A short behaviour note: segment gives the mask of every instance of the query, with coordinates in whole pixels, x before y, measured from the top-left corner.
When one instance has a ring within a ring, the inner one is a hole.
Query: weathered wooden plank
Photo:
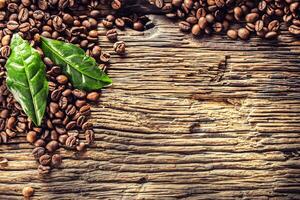
[[[93,120],[96,124],[96,145],[82,155],[61,150],[64,157],[64,162],[60,169],[56,169],[47,177],[39,177],[36,171],[36,164],[30,154],[32,147],[27,144],[23,135],[11,141],[12,145],[5,145],[0,148],[1,156],[9,158],[9,167],[0,168],[0,199],[20,199],[22,188],[28,184],[36,188],[35,199],[300,199],[300,164],[299,160],[300,138],[300,87],[300,40],[289,35],[285,32],[279,38],[278,42],[261,40],[255,37],[248,42],[226,40],[226,36],[217,36],[194,39],[179,32],[175,23],[160,16],[152,17],[156,27],[143,33],[130,30],[120,33],[120,38],[126,41],[128,53],[125,57],[119,57],[112,52],[112,46],[105,37],[101,37],[101,46],[112,53],[113,57],[109,73],[114,81],[114,85],[103,92],[100,104],[92,109]],[[226,65],[218,64],[226,61]]]

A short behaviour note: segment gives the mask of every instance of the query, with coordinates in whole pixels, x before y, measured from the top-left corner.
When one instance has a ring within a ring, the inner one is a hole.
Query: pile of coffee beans
[[[38,171],[42,174],[49,173],[53,167],[58,167],[62,160],[61,155],[56,151],[62,147],[68,149],[79,151],[83,151],[87,146],[93,143],[94,139],[93,124],[88,121],[90,114],[90,102],[97,102],[100,96],[100,91],[90,92],[89,93],[73,88],[67,76],[63,75],[59,66],[55,66],[51,60],[43,55],[43,51],[39,48],[40,37],[42,36],[75,44],[85,50],[87,55],[94,57],[100,63],[99,68],[105,68],[109,61],[110,55],[102,51],[98,43],[98,27],[101,22],[99,19],[107,15],[105,11],[113,12],[111,8],[115,8],[119,1],[97,1],[81,0],[77,1],[67,0],[0,0],[0,109],[0,144],[9,142],[9,139],[13,138],[19,134],[27,134],[26,139],[30,143],[35,147],[32,153],[39,164]],[[10,41],[14,33],[19,33],[22,37],[30,42],[33,47],[37,49],[47,67],[47,78],[49,82],[50,93],[45,117],[40,127],[35,127],[31,120],[26,116],[18,102],[17,103],[7,88],[6,83],[6,79],[5,64],[10,54]],[[118,42],[115,46],[117,53],[125,53],[125,46],[122,42]],[[85,135],[85,141],[79,141],[79,134]]]
[[[181,20],[179,24],[180,30],[184,32],[191,32],[194,36],[198,36],[223,33],[227,33],[228,37],[235,40],[239,38],[243,40],[249,39],[251,35],[256,35],[262,38],[269,39],[273,39],[277,37],[282,26],[285,25],[290,33],[294,35],[300,35],[300,4],[299,0],[155,0],[151,2],[164,11],[169,18]]]

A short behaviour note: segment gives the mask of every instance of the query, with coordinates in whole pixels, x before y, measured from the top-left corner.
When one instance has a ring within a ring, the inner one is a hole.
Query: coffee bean
[[[237,31],[233,30],[228,30],[227,32],[227,36],[231,39],[236,40],[238,36],[238,35]]]
[[[37,147],[33,149],[32,153],[34,157],[34,158],[38,160],[41,156],[45,154],[45,148],[41,147]]]
[[[59,108],[59,105],[58,104],[54,102],[50,102],[49,109],[50,107],[50,112],[54,114],[57,112],[58,112]]]
[[[91,92],[89,93],[88,93],[86,97],[87,99],[87,100],[95,102],[99,100],[100,94],[97,92]]]
[[[8,165],[8,159],[3,157],[0,157],[0,167],[7,167]],[[0,143],[1,143],[1,142],[0,141]]]
[[[26,138],[29,143],[33,144],[37,139],[37,132],[33,131],[29,131],[27,134]]]
[[[63,84],[63,85],[68,83],[68,79],[67,76],[63,75],[60,75],[56,77],[57,82],[61,84]]]
[[[18,20],[21,22],[23,22],[27,21],[29,16],[29,12],[27,8],[24,8],[20,9],[18,16]]]
[[[85,137],[88,144],[93,144],[95,139],[95,136],[94,131],[90,130],[86,130],[85,133]]]
[[[34,144],[34,146],[39,147],[44,147],[45,145],[45,141],[41,139],[38,139]]]
[[[22,191],[23,196],[25,197],[29,197],[33,196],[34,192],[34,189],[31,187],[24,187]]]
[[[116,26],[120,29],[123,29],[125,27],[125,23],[123,19],[121,18],[117,18],[115,21]]]
[[[115,10],[119,10],[121,8],[122,4],[120,0],[113,0],[111,3],[111,7]]]
[[[85,122],[82,126],[83,131],[84,130],[88,130],[92,128],[93,126],[93,124],[89,122]]]
[[[68,104],[68,99],[65,97],[61,97],[59,101],[59,107],[64,110],[67,108]]]
[[[17,133],[9,129],[6,129],[6,134],[11,138],[15,137],[17,134]]]
[[[288,28],[288,29],[290,33],[291,33],[295,35],[300,35],[300,26],[292,25]]]
[[[179,26],[180,30],[186,32],[190,30],[191,29],[191,25],[187,22],[185,21],[181,21],[179,24]]]
[[[0,139],[1,137],[0,142],[1,140],[3,144],[4,142],[4,144],[8,142],[8,136],[6,132],[2,131],[0,133]]]
[[[71,136],[69,137],[68,137],[65,143],[66,146],[71,148],[75,146],[77,142],[76,139],[77,141],[76,137],[72,136]]]
[[[272,32],[274,32],[278,31],[280,24],[278,20],[274,20],[270,22],[268,26],[268,30]]]
[[[78,98],[81,99],[86,97],[86,92],[82,90],[76,89],[72,91],[73,95]]]
[[[82,115],[80,116],[79,116],[76,122],[76,123],[78,127],[82,127],[83,125],[86,121],[86,117]]]
[[[7,28],[12,31],[17,29],[19,26],[18,22],[16,21],[11,21],[7,22]]]
[[[39,158],[39,163],[44,166],[46,166],[50,165],[51,161],[51,156],[47,154],[43,155]]]
[[[76,146],[76,150],[81,152],[85,150],[86,148],[86,147],[85,143],[81,142],[82,143],[78,143],[80,144]]]
[[[56,151],[58,149],[59,145],[57,141],[51,140],[53,141],[51,141],[46,145],[46,149],[49,151],[47,152],[51,152],[49,153]]]
[[[251,23],[253,23],[257,21],[259,17],[259,14],[257,13],[251,13],[247,15],[246,16],[245,18],[246,22]]]
[[[58,134],[62,135],[66,133],[66,129],[64,127],[60,126],[56,126],[55,129]]]
[[[19,25],[19,30],[24,33],[29,31],[31,26],[30,23],[26,22]]]
[[[9,56],[11,52],[11,50],[9,46],[7,45],[6,45],[0,48],[0,54],[2,57],[7,59]]]
[[[117,31],[114,29],[110,29],[112,30],[108,30],[106,33],[106,37],[111,41],[116,41],[118,36]]]
[[[16,118],[14,117],[10,117],[8,120],[6,125],[8,129],[13,129],[16,123]]]
[[[124,54],[125,52],[126,46],[124,42],[123,41],[119,41],[115,43],[113,47],[115,52],[118,54]]]
[[[51,94],[51,99],[56,102],[60,99],[62,91],[59,89],[54,90]]]
[[[105,63],[109,62],[110,58],[110,54],[105,52],[102,52],[100,56],[100,61]]]
[[[39,175],[40,174],[42,175],[50,173],[51,168],[50,167],[50,166],[39,165],[38,168]]]
[[[54,154],[52,157],[51,163],[53,167],[57,167],[61,165],[62,161],[62,159],[61,155],[58,154]]]
[[[257,22],[256,20],[255,26],[255,30],[258,32],[262,31],[264,26],[264,24],[263,20],[258,20]]]
[[[2,37],[1,42],[3,46],[8,45],[9,45],[11,37],[10,35],[4,35],[6,36]]]
[[[240,28],[238,31],[238,36],[243,40],[247,40],[249,38],[250,34],[250,32],[245,28]]]
[[[265,35],[266,40],[267,39],[273,39],[277,37],[278,36],[277,32],[273,31],[269,32]]]

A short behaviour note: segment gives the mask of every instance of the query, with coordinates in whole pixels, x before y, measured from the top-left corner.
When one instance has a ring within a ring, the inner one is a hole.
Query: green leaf
[[[11,46],[12,51],[10,56],[6,64],[7,74],[7,78],[6,80],[8,88],[12,93],[15,99],[19,102],[22,107],[24,111],[31,119],[35,125],[40,126],[44,115],[47,103],[48,91],[48,83],[46,77],[45,70],[45,66],[38,52],[33,48],[30,45],[27,41],[22,39],[18,34],[14,34],[12,39]]]
[[[68,76],[72,83],[75,88],[91,91],[89,90],[95,90],[100,89],[105,86],[110,85],[112,82],[110,78],[103,72],[99,68],[96,62],[93,58],[86,55],[84,51],[80,48],[72,44],[56,40],[48,39],[44,37],[41,38],[42,44],[42,48],[46,56],[50,58],[55,64],[61,66],[64,73]]]

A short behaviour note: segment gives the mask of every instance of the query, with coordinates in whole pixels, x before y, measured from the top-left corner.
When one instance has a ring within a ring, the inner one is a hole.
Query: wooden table
[[[205,37],[198,40],[179,32],[176,23],[159,16],[150,16],[156,25],[154,29],[143,32],[132,31],[120,32],[122,40],[126,41],[128,54],[122,58],[114,54],[109,72],[114,82],[114,86],[104,91],[101,103],[92,109],[92,115],[96,125],[96,145],[81,156],[69,151],[61,150],[64,160],[60,169],[56,169],[47,177],[39,177],[36,170],[37,166],[31,154],[32,147],[25,140],[24,135],[6,145],[0,146],[0,155],[9,159],[9,167],[0,169],[0,199],[20,199],[23,186],[33,186],[36,191],[33,199],[157,199],[161,200],[180,199],[300,199],[300,162],[299,158],[300,138],[300,40],[284,32],[277,42],[254,38],[247,42],[229,40],[224,36]],[[112,52],[112,45],[102,36],[101,45],[107,50]]]

